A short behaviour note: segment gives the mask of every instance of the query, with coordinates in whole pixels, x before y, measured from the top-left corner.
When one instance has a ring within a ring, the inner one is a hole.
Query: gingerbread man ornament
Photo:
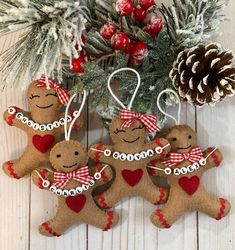
[[[68,133],[65,134],[65,140],[56,144],[52,149],[50,153],[50,161],[55,171],[45,169],[41,169],[40,172],[36,170],[33,174],[33,182],[41,188],[49,190],[58,196],[58,207],[57,212],[54,218],[42,224],[39,228],[40,233],[46,236],[60,236],[68,229],[74,225],[83,223],[92,225],[106,231],[118,223],[118,214],[110,211],[109,212],[103,211],[97,207],[92,196],[92,191],[95,186],[95,181],[99,179],[101,180],[102,170],[96,173],[94,178],[90,175],[92,171],[87,167],[88,157],[87,151],[80,142],[74,140],[70,140],[71,124]],[[73,121],[81,114],[79,112],[75,117]],[[86,97],[86,93],[84,93],[84,101]],[[83,105],[81,107],[82,110]]]
[[[155,169],[155,174],[162,176],[167,177],[170,185],[170,191],[168,200],[162,209],[158,209],[151,215],[151,220],[154,225],[160,228],[170,228],[173,223],[188,211],[199,211],[217,220],[218,220],[227,215],[230,210],[230,204],[226,199],[213,197],[207,192],[202,182],[202,174],[213,167],[219,167],[223,158],[221,152],[216,148],[208,148],[203,153],[201,149],[197,144],[197,136],[194,130],[190,127],[186,125],[176,125],[168,130],[165,137],[171,143],[171,151],[167,159],[159,162],[152,162],[151,168]],[[167,90],[162,93],[172,92],[171,90]]]
[[[109,78],[108,83],[108,88],[111,94],[118,103],[123,109],[120,115],[114,118],[110,124],[109,133],[114,143],[112,146],[99,144],[91,146],[89,152],[89,156],[96,162],[101,162],[110,165],[114,168],[114,180],[110,188],[102,194],[95,197],[96,202],[103,208],[109,208],[113,206],[123,198],[129,196],[140,196],[154,204],[160,204],[166,201],[167,195],[167,190],[158,187],[153,184],[147,170],[147,166],[153,159],[162,158],[167,154],[170,149],[170,146],[167,140],[159,138],[149,142],[145,142],[147,136],[149,132],[155,132],[160,129],[156,126],[156,116],[145,114],[137,114],[131,111],[132,104],[137,93],[141,81],[138,72],[130,68],[123,68],[112,73]],[[110,86],[110,82],[112,78],[116,73],[125,70],[130,70],[137,74],[138,80],[138,85],[127,108],[114,94]]]
[[[28,143],[24,152],[20,158],[16,160],[10,160],[3,164],[3,170],[8,176],[13,178],[18,179],[30,173],[39,167],[40,163],[49,161],[49,152],[58,139],[59,135],[63,133],[65,120],[64,115],[60,113],[60,109],[69,101],[69,96],[66,90],[49,78],[47,81],[43,75],[39,80],[32,82],[29,86],[27,92],[27,100],[30,108],[30,112],[27,112],[16,107],[10,107],[4,114],[4,118],[8,125],[17,127],[25,132],[28,138]],[[81,117],[74,126],[74,128],[80,128],[83,123],[83,119]],[[72,120],[73,112],[65,118],[70,122]]]

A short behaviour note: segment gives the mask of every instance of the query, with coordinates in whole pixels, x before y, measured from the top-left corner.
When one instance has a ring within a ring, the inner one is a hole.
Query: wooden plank
[[[235,222],[234,208],[235,204],[233,190],[235,176],[234,171],[235,160],[234,159],[234,145],[235,133],[234,129],[235,117],[234,110],[235,102],[235,98],[232,97],[218,104],[214,107],[204,107],[198,110],[198,135],[200,144],[205,148],[209,146],[217,146],[222,152],[224,156],[224,160],[222,164],[219,168],[215,168],[209,171],[204,175],[203,180],[207,190],[213,195],[219,197],[224,197],[230,200],[232,208],[232,210],[228,216],[220,221],[217,221],[199,213],[199,250],[220,250],[222,249],[231,250],[235,249],[235,242],[233,242],[235,226],[234,220]],[[235,39],[234,28],[235,22],[234,18],[235,2],[231,0],[225,12],[228,19],[221,27],[221,34],[218,38],[218,41],[222,43],[223,47],[235,51]]]

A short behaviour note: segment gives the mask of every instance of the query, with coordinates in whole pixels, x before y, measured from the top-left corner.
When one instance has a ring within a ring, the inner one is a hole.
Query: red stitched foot
[[[44,222],[46,223],[43,223],[42,225],[45,229],[45,230],[51,234],[52,235],[58,237],[62,236],[61,235],[56,233],[57,232],[53,231],[51,227],[49,227],[48,223]]]
[[[165,228],[170,228],[171,227],[167,222],[164,217],[163,214],[162,214],[160,209],[157,209],[155,213],[159,218],[159,219],[164,227]]]
[[[108,222],[106,226],[103,230],[104,231],[108,231],[111,227],[113,223],[113,212],[109,211],[108,213],[107,211],[108,217]]]
[[[153,204],[155,205],[159,205],[163,203],[164,201],[165,196],[166,198],[167,190],[164,188],[159,188],[160,194],[159,200],[158,200]]]
[[[225,201],[226,203],[225,199],[221,198],[220,199],[221,206],[220,211],[217,216],[216,219],[217,220],[221,220],[224,214],[225,206]]]
[[[103,208],[108,209],[112,208],[111,207],[107,205],[107,204],[104,197],[100,194],[100,195],[97,196],[100,204],[102,207]]]
[[[14,178],[16,179],[20,179],[19,175],[18,177],[17,175],[14,171],[13,167],[13,163],[9,161],[7,162],[6,163],[8,167],[9,174]]]

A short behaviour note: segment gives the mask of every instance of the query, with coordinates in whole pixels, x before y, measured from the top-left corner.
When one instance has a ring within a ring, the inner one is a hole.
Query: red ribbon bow
[[[199,146],[195,147],[190,151],[191,152],[185,154],[179,153],[170,153],[170,159],[161,163],[165,164],[169,167],[173,167],[182,162],[185,160],[186,160],[192,163],[198,162],[202,157],[203,159],[203,154],[201,149]]]
[[[155,132],[160,130],[160,128],[156,126],[156,116],[151,114],[143,114],[135,113],[127,109],[123,109],[120,116],[121,120],[125,120],[124,121],[121,126],[121,128],[128,128],[132,126],[134,124],[135,120],[140,120],[145,126],[147,130],[151,133],[151,132]]]
[[[60,103],[64,105],[68,103],[70,99],[70,97],[67,90],[65,89],[61,86],[56,83],[56,82],[49,78],[48,80],[49,86],[50,88],[55,89],[56,93],[57,93]],[[35,86],[39,87],[46,87],[47,85],[46,79],[44,75],[42,75],[40,79],[36,82]]]
[[[89,170],[88,166],[86,166],[74,171],[67,173],[55,172],[54,175],[54,182],[52,185],[57,187],[58,188],[64,188],[67,184],[69,181],[74,180],[82,183],[86,185],[88,185],[93,179],[93,177],[89,176]]]

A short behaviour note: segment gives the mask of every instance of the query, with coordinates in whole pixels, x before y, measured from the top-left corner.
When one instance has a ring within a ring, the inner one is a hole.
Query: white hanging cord
[[[181,104],[180,99],[177,93],[173,90],[169,89],[164,89],[166,90],[161,91],[159,95],[158,94],[157,102],[157,106],[158,108],[161,112],[162,113],[166,116],[174,120],[176,125],[179,125],[180,123],[181,108]],[[161,108],[160,104],[160,100],[161,96],[165,93],[168,93],[166,94],[172,93],[174,94],[178,102],[178,120],[176,120],[176,118],[171,115],[167,113]]]
[[[70,140],[70,137],[74,124],[76,121],[80,116],[85,104],[87,95],[87,93],[84,89],[83,94],[83,99],[79,110],[74,112],[74,117],[72,121],[68,130],[67,129],[67,121],[68,111],[71,104],[73,100],[77,95],[78,94],[74,94],[70,99],[66,107],[65,114],[65,122],[64,127],[65,135],[65,139],[66,141]]]
[[[115,71],[109,76],[108,83],[107,82],[108,89],[110,93],[120,106],[125,109],[127,108],[127,109],[131,110],[133,102],[136,96],[141,83],[141,79],[139,73],[135,70],[131,68],[123,68],[119,69]],[[111,84],[111,80],[114,75],[120,72],[122,72],[123,71],[131,71],[135,73],[137,75],[138,81],[137,85],[130,102],[128,106],[126,108],[125,106],[117,97],[113,92],[110,85]]]

